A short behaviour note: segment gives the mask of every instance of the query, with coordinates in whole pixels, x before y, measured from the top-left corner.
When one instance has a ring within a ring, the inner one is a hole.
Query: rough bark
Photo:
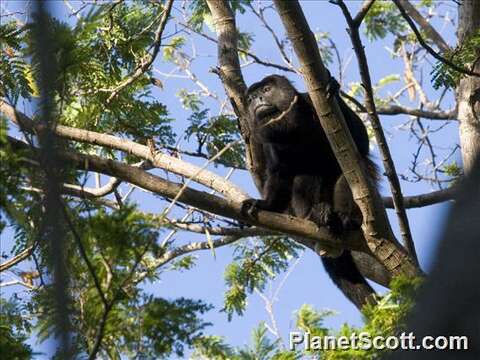
[[[243,215],[241,202],[224,199],[218,196],[190,188],[183,185],[169,181],[140,169],[118,161],[107,159],[92,155],[86,155],[66,150],[58,155],[61,160],[80,170],[93,171],[122,179],[141,188],[148,190],[154,193],[211,213],[267,229],[305,238],[305,245],[311,248],[315,248],[315,243],[332,248],[345,248],[359,251],[368,252],[361,232],[350,232],[345,238],[339,239],[333,236],[327,229],[318,227],[314,222],[287,215],[259,210],[255,218]],[[38,161],[38,149],[31,149],[28,144],[9,137],[9,142],[15,150],[29,152],[33,160]]]
[[[237,47],[237,32],[234,16],[227,2],[215,0],[207,0],[207,3],[214,19],[214,23],[218,39],[218,62],[219,67],[217,71],[220,77],[238,118],[240,130],[246,146],[246,157],[247,167],[251,174],[258,189],[262,189],[264,181],[264,179],[260,170],[264,168],[264,158],[262,146],[255,141],[251,135],[248,112],[248,107],[246,101],[246,86],[241,72]]]
[[[224,178],[206,169],[202,169],[199,167],[172,156],[159,152],[152,153],[149,147],[130,140],[124,139],[111,135],[61,125],[57,125],[52,131],[58,136],[67,139],[106,147],[122,151],[137,156],[142,159],[148,160],[156,167],[189,178],[218,192],[230,199],[234,199],[238,201],[247,199],[248,195],[242,190]],[[24,131],[32,133],[38,133],[38,128],[32,120],[23,114],[17,111],[3,100],[0,99],[0,113],[4,114],[15,123]]]
[[[475,154],[479,153],[480,149],[480,78],[472,76],[465,76],[460,81],[456,89],[456,98],[458,106],[458,114],[461,150],[465,174],[468,173],[472,167],[475,159]],[[476,0],[465,0],[458,6],[458,22],[459,24],[457,33],[459,46],[480,28],[480,2]],[[479,74],[480,70],[480,48],[477,51],[477,58],[475,64],[464,64],[468,67],[474,66],[472,70]]]
[[[360,208],[364,219],[363,228],[368,247],[375,256],[393,274],[419,275],[419,269],[398,243],[391,230],[381,199],[373,185],[369,183],[367,174],[365,169],[359,165],[362,161],[349,132],[342,114],[335,100],[327,96],[326,88],[329,80],[329,75],[322,62],[314,36],[310,30],[299,4],[295,1],[284,2],[279,0],[274,0],[275,4],[301,65],[301,71],[305,80],[312,101],[334,152],[353,193],[355,201]]]

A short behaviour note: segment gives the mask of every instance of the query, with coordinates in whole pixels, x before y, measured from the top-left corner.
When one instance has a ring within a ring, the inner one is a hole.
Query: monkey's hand
[[[340,84],[338,82],[334,77],[330,75],[330,77],[328,81],[326,89],[327,97],[330,98],[336,96],[339,92],[340,88]]]
[[[330,232],[338,237],[343,231],[343,226],[342,221],[338,214],[334,211],[332,205],[327,202],[322,202],[313,206],[309,218],[319,226],[327,227]]]
[[[256,218],[258,210],[263,210],[270,211],[272,210],[268,202],[264,200],[252,199],[247,199],[242,202],[242,205],[241,212],[243,216],[251,218]]]

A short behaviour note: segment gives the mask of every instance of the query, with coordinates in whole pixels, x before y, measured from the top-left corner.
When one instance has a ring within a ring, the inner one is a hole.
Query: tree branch
[[[295,72],[295,70],[289,67],[266,61],[261,59],[257,56],[251,52],[241,48],[238,48],[238,52],[244,54],[253,59],[254,62],[260,65],[267,67],[271,67],[282,71],[289,72]],[[218,44],[218,40],[202,32],[194,30],[192,27],[187,24],[179,22],[180,25],[210,41]]]
[[[106,92],[111,92],[111,93],[107,100],[108,105],[119,93],[122,90],[126,87],[131,84],[146,72],[150,67],[154,61],[158,54],[160,49],[162,35],[164,30],[173,5],[174,0],[168,0],[163,11],[163,14],[158,27],[155,34],[153,45],[153,49],[152,54],[147,55],[147,59],[142,59],[142,61],[133,74],[130,75],[126,78],[115,88],[110,90],[106,90]]]
[[[200,171],[200,168],[175,157],[159,152],[153,153],[148,146],[145,146],[129,140],[119,138],[114,136],[76,128],[61,125],[57,125],[52,131],[57,135],[63,138],[106,147],[122,151],[134,155],[151,162],[154,166],[176,174],[190,178],[199,183],[215,190],[230,199],[246,199],[250,197],[241,189],[230,182],[208,170],[204,169]],[[38,131],[34,122],[29,118],[9,105],[4,100],[0,99],[0,112],[4,114],[23,129],[27,131],[34,132]]]
[[[181,184],[174,183],[140,169],[114,160],[104,159],[94,155],[86,155],[68,151],[58,154],[62,160],[68,162],[78,169],[93,171],[116,177],[162,196],[172,199],[178,197],[178,201],[211,213],[274,231],[312,239],[321,245],[329,247],[342,249],[346,248],[361,251],[368,251],[362,239],[361,231],[350,232],[340,239],[333,237],[327,228],[320,228],[313,222],[287,215],[259,210],[256,219],[244,215],[242,209],[242,202],[227,200],[220,197],[186,187]],[[8,137],[9,142],[14,149],[30,150],[34,159],[38,156],[36,149],[32,149],[24,142]]]
[[[7,260],[0,264],[0,272],[2,272],[16,265],[31,256],[35,248],[35,245],[33,245],[20,252],[19,254],[8,260]]]
[[[416,23],[420,26],[425,33],[438,47],[442,52],[447,52],[451,49],[442,37],[435,29],[418,11],[408,0],[398,0],[398,2],[409,16],[414,19]]]
[[[378,194],[373,185],[369,183],[368,176],[364,167],[360,166],[362,159],[356,148],[335,98],[327,96],[327,87],[330,77],[321,59],[314,35],[310,30],[300,6],[297,1],[288,1],[274,0],[275,5],[301,64],[301,71],[304,77],[311,98],[323,128],[345,176],[350,186],[356,202],[362,211],[363,219],[363,229],[368,247],[377,258],[393,274],[418,275],[419,269],[403,250],[396,241],[387,219],[385,210]]]
[[[179,229],[197,233],[204,234],[207,230],[211,235],[232,236],[242,237],[255,236],[278,235],[278,233],[267,230],[260,228],[255,227],[245,228],[231,228],[219,227],[203,226],[198,224],[194,224],[172,220],[166,220],[171,224]]]
[[[397,115],[401,114],[410,115],[423,118],[435,120],[457,120],[457,113],[456,109],[452,109],[445,111],[432,111],[421,109],[416,109],[403,106],[395,105],[385,105],[377,108],[377,114],[382,115]],[[343,91],[340,91],[341,96],[351,102],[357,107],[357,111],[361,113],[368,113],[367,108],[354,97],[350,95]]]
[[[423,48],[431,55],[436,59],[441,62],[447,65],[456,71],[471,76],[480,77],[480,73],[474,71],[457,65],[439,54],[426,43],[413,21],[406,12],[402,5],[401,5],[399,0],[393,0],[393,1],[399,10],[402,16],[407,22],[411,29],[414,33],[418,41]]]
[[[363,20],[373,4],[374,4],[375,0],[365,0],[362,6],[357,14],[353,20],[354,24],[358,27],[360,27],[360,26],[363,21]]]
[[[453,109],[445,111],[429,111],[427,110],[410,108],[402,106],[394,105],[388,105],[386,106],[381,106],[377,108],[377,113],[383,115],[395,115],[402,114],[429,119],[436,120],[457,120],[457,110]]]
[[[337,3],[340,7],[345,17],[349,27],[349,33],[354,50],[356,54],[363,86],[365,90],[365,101],[368,114],[380,152],[385,170],[386,175],[389,181],[391,191],[395,210],[398,218],[401,235],[405,246],[415,262],[418,266],[418,260],[415,249],[406,212],[403,202],[403,197],[400,184],[386,139],[376,110],[371,80],[366,56],[359,32],[359,24],[356,24],[352,18],[350,13],[343,0],[338,0]]]
[[[251,135],[249,120],[248,108],[246,100],[246,86],[240,68],[237,49],[237,30],[234,17],[227,1],[207,0],[207,4],[212,14],[218,39],[218,56],[219,68],[217,72],[219,75],[239,121],[239,125],[241,133],[246,145],[246,157],[247,167],[251,174],[258,189],[262,189],[263,185],[263,174],[260,173],[260,169],[264,169],[264,157],[262,145],[256,142]]]
[[[453,200],[458,190],[458,186],[452,186],[452,187],[424,194],[412,196],[408,196],[404,197],[404,204],[405,208],[417,208],[432,205],[450,200]],[[384,197],[383,199],[384,203],[387,208],[393,208],[393,199],[390,197]]]

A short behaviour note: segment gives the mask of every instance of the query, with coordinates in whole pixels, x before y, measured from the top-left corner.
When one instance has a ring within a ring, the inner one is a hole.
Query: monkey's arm
[[[276,212],[285,212],[290,202],[292,189],[293,177],[289,172],[287,167],[279,162],[274,149],[267,145],[266,158],[266,179],[262,191],[262,200],[252,199],[248,199],[243,202],[242,208],[242,212],[252,217],[258,209]]]

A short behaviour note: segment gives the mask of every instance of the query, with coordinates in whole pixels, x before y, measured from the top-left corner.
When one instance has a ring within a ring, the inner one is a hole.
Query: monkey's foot
[[[241,212],[243,216],[247,217],[248,218],[256,218],[256,216],[260,207],[258,203],[262,200],[252,199],[247,199],[242,202]]]

